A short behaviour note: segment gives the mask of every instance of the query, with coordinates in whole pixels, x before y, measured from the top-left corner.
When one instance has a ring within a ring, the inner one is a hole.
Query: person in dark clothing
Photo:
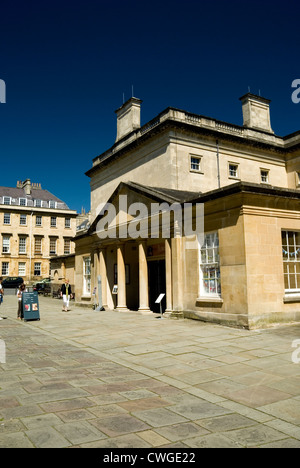
[[[63,307],[62,311],[66,312],[69,311],[69,302],[72,297],[73,297],[71,287],[68,279],[65,279],[65,283],[62,285],[60,294],[63,299]]]
[[[22,319],[22,312],[23,314],[22,307],[22,296],[24,292],[27,292],[25,284],[24,283],[20,285],[17,295],[18,299],[18,308],[17,319],[20,320]]]

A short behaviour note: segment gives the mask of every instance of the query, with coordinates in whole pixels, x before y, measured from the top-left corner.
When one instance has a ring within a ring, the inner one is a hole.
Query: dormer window
[[[3,204],[6,205],[11,205],[11,197],[5,196],[3,198]]]
[[[52,200],[50,200],[49,203],[49,208],[54,209],[58,208],[57,207],[57,202]]]
[[[34,202],[35,207],[40,207],[38,208],[42,207],[42,201],[40,199],[36,199]]]
[[[22,206],[27,206],[27,199],[25,198],[20,198],[19,201],[19,205]]]

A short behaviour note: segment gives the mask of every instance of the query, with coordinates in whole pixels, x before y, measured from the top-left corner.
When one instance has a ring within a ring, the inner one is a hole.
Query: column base
[[[166,309],[163,315],[167,318],[171,318],[170,317],[173,312],[171,309]]]
[[[119,307],[116,307],[115,311],[120,312],[130,312],[130,311],[126,306],[122,307],[123,306]]]

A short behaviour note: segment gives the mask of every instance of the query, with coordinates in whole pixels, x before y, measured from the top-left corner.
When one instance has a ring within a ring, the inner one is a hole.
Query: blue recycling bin
[[[22,295],[22,307],[23,317],[24,321],[35,320],[40,320],[39,305],[38,292],[24,292]]]

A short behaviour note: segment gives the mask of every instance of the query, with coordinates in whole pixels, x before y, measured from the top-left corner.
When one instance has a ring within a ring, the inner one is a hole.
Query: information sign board
[[[23,317],[24,321],[33,320],[40,320],[38,293],[39,292],[24,292],[22,295],[22,301]]]

